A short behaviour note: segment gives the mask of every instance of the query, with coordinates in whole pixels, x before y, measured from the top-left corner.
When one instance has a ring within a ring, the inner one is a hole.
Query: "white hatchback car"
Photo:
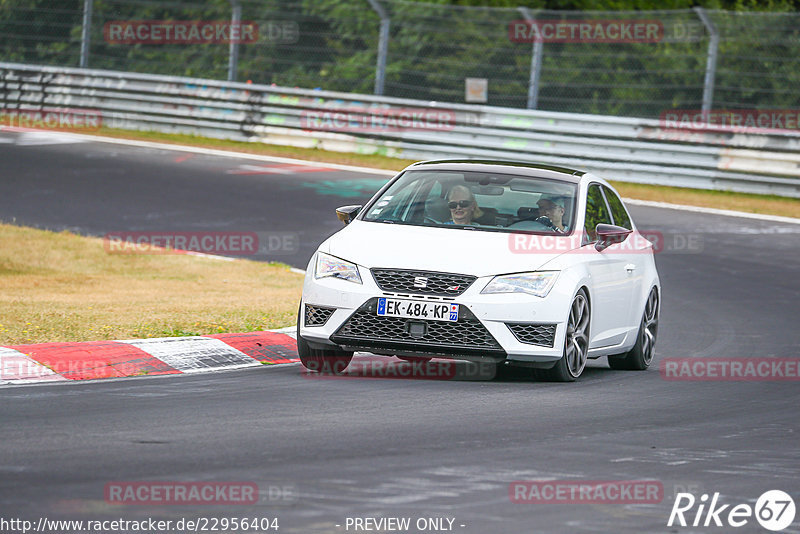
[[[336,210],[345,227],[321,244],[308,265],[297,323],[298,356],[307,368],[324,372],[342,372],[357,350],[412,360],[436,357],[532,367],[537,378],[572,382],[582,374],[587,360],[607,356],[611,368],[645,370],[653,360],[660,308],[660,285],[651,242],[640,234],[615,190],[604,180],[591,174],[562,168],[500,161],[453,161],[416,162],[388,182],[365,206],[346,206]]]

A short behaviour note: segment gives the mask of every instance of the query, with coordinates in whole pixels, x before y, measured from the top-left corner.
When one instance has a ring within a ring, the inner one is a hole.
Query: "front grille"
[[[305,313],[304,322],[305,326],[323,326],[327,321],[335,310],[335,308],[329,308],[309,305],[305,304]]]
[[[517,339],[522,343],[551,347],[554,345],[555,334],[556,330],[556,324],[537,324],[515,323],[505,323]]]
[[[373,298],[363,305],[331,336],[331,340],[338,344],[367,348],[415,350],[422,352],[449,354],[463,354],[505,356],[503,349],[478,319],[464,306],[460,306],[458,322],[433,321],[381,316],[377,316],[377,298]],[[424,335],[412,336],[406,325],[410,323],[426,323]]]
[[[376,268],[371,271],[378,286],[385,291],[403,292],[421,294],[445,296],[459,296],[475,281],[476,277],[468,275],[427,271]],[[420,287],[421,278],[425,279],[425,287]]]

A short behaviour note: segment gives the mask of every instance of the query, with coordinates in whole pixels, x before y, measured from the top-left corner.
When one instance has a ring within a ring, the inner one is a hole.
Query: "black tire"
[[[353,352],[334,349],[318,349],[310,347],[308,343],[300,336],[300,326],[303,319],[302,303],[298,312],[297,323],[297,341],[298,355],[303,366],[312,371],[316,371],[323,374],[341,374],[346,369],[353,357]]]
[[[558,361],[555,366],[549,369],[534,369],[534,377],[541,380],[556,382],[573,382],[582,374],[587,360],[589,341],[589,330],[591,314],[588,298],[584,289],[580,289],[573,299],[567,321],[567,329],[562,357]]]
[[[653,287],[648,297],[638,331],[636,343],[632,349],[625,354],[608,356],[609,367],[616,370],[646,370],[654,359],[659,317],[659,297],[657,289]]]

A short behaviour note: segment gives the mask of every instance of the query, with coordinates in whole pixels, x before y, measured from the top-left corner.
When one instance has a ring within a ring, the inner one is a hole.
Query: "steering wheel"
[[[539,225],[544,228],[556,232],[558,232],[551,220],[546,216],[540,216],[536,217],[531,217],[525,218],[508,225],[508,228],[512,228],[523,223],[533,223]],[[538,226],[534,228],[527,228],[529,230],[539,231]]]
[[[553,230],[554,231],[558,231],[554,224],[549,217],[545,216],[546,215],[542,215],[535,219],[535,222],[537,222]]]

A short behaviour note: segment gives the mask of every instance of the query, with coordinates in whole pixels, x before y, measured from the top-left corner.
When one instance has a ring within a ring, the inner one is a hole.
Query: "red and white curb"
[[[100,379],[152,375],[193,373],[253,367],[265,364],[278,364],[298,362],[295,338],[280,331],[263,331],[261,332],[222,334],[192,337],[175,337],[132,340],[34,344],[0,347],[0,385],[6,385]]]

